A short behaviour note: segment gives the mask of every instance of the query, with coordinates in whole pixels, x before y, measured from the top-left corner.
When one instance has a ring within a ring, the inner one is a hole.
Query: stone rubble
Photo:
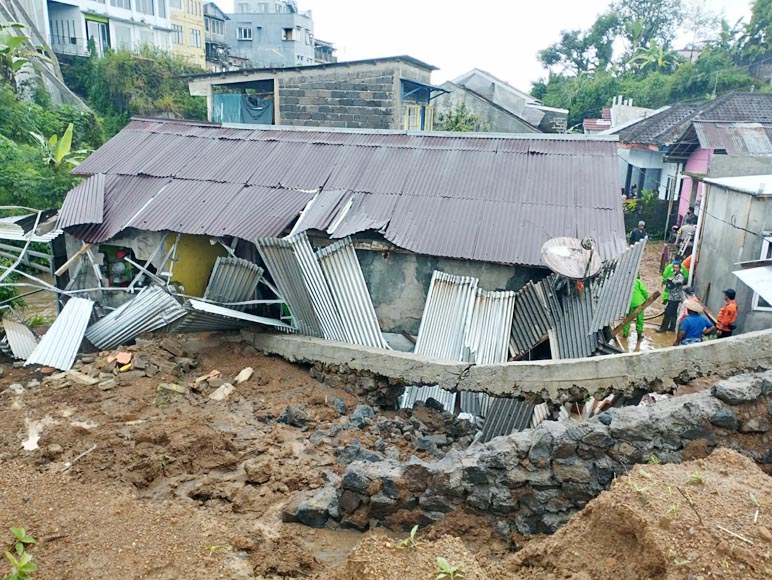
[[[352,442],[338,451],[339,462],[348,465],[340,481],[332,477],[323,488],[297,495],[284,509],[283,520],[317,526],[336,526],[365,530],[375,524],[407,529],[442,519],[447,513],[460,508],[489,516],[500,530],[525,534],[552,533],[634,464],[650,462],[671,463],[704,456],[717,446],[729,447],[749,456],[769,471],[772,461],[769,428],[772,411],[772,370],[757,374],[736,376],[716,384],[712,390],[676,397],[650,406],[613,408],[584,423],[547,421],[535,428],[466,448],[474,431],[454,432],[451,420],[420,405],[407,418],[379,416],[367,429],[377,431],[386,447],[400,436],[411,440],[417,450],[437,450],[429,462],[414,456],[403,462],[392,452],[378,453],[362,449]]]

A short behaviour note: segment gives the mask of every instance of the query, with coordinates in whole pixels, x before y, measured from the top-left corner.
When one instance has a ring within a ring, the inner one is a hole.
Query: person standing
[[[648,238],[648,234],[645,228],[646,225],[644,221],[639,221],[637,229],[633,230],[630,236],[630,245],[633,245],[639,241]]]
[[[685,276],[683,275],[680,261],[676,260],[673,262],[674,274],[666,282],[666,286],[668,293],[667,303],[661,326],[656,331],[660,333],[671,331],[675,331],[678,319],[679,307],[684,297],[683,287],[685,282]]]
[[[718,313],[717,320],[718,338],[724,338],[732,336],[737,316],[737,305],[735,300],[736,294],[735,290],[731,288],[723,291],[724,300],[725,304]]]
[[[685,216],[684,215],[683,224],[696,225],[698,222],[698,216],[694,212],[695,207],[689,207]]]
[[[628,315],[645,302],[649,298],[649,294],[639,275],[638,274],[634,287]],[[639,342],[643,338],[644,324],[644,310],[640,311],[636,317],[636,323],[635,325]],[[623,327],[623,337],[627,339],[630,329],[630,321]]]
[[[687,310],[688,314],[682,323],[673,346],[686,345],[702,342],[703,338],[716,330],[713,325],[702,313],[704,308],[694,300],[687,303]]]
[[[680,258],[676,256],[671,263],[668,264],[663,271],[661,279],[664,287],[662,304],[667,304],[669,294],[669,290],[666,282],[673,277],[674,273],[680,269],[685,281],[684,284],[688,280],[689,272],[686,268],[684,268]],[[678,268],[674,267],[676,263],[680,264]]]

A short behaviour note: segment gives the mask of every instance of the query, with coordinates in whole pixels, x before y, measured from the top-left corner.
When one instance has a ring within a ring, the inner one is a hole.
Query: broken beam
[[[641,312],[658,299],[661,295],[661,291],[657,290],[648,297],[645,302],[636,308],[625,317],[611,332],[611,336],[616,336],[624,327],[626,325],[632,322],[637,316]]]
[[[93,243],[85,243],[80,249],[63,264],[60,268],[55,271],[55,276],[61,276],[75,264],[81,256],[85,253],[92,247]]]

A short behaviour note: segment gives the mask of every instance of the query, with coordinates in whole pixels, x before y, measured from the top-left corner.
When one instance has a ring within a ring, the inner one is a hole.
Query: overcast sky
[[[462,2],[458,0],[382,0],[378,2],[363,0],[297,0],[299,11],[312,10],[316,37],[336,44],[338,60],[353,60],[406,54],[438,67],[431,80],[437,85],[476,67],[483,69],[525,91],[530,90],[530,82],[546,75],[536,58],[537,51],[558,40],[562,29],[588,28],[609,4],[609,0],[483,0]],[[722,11],[730,22],[750,17],[750,0],[703,0],[707,8]],[[226,11],[232,10],[233,0],[214,0]]]

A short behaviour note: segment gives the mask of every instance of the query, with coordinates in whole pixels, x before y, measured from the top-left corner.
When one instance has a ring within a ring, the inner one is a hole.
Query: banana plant
[[[15,22],[0,22],[0,80],[5,83],[9,84],[14,92],[18,91],[15,78],[16,73],[27,63],[32,56],[40,57],[39,53],[26,48],[25,44],[31,40],[27,37],[19,32],[25,25]]]
[[[46,162],[58,169],[64,164],[75,166],[79,164],[91,151],[86,149],[72,151],[73,129],[73,124],[70,123],[60,138],[55,134],[47,139],[41,134],[34,132],[29,132],[41,146],[43,150]]]

